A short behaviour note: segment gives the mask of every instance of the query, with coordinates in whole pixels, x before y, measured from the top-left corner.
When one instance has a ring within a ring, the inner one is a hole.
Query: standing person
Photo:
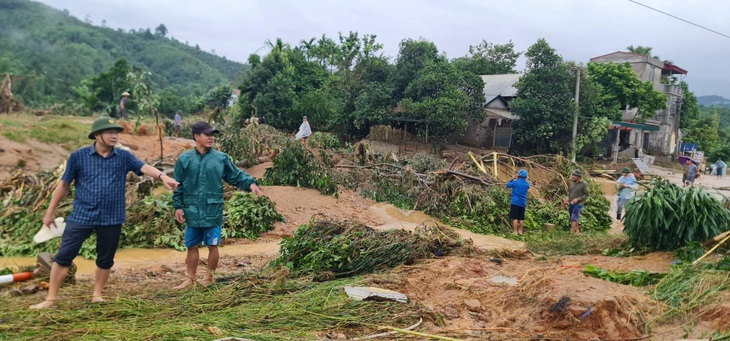
[[[516,176],[507,183],[506,187],[512,189],[511,196],[511,201],[509,217],[512,221],[513,227],[513,234],[518,235],[524,234],[524,227],[525,213],[527,202],[527,194],[531,184],[527,181],[528,173],[526,170],[522,169],[517,172]]]
[[[302,124],[300,125],[298,133],[296,134],[296,138],[297,140],[302,139],[303,144],[306,145],[307,143],[307,137],[311,135],[312,133],[311,129],[306,116],[305,117],[304,115]]]
[[[699,169],[697,165],[694,161],[688,161],[687,164],[687,175],[685,183],[684,187],[685,186],[693,186],[696,179],[700,176]]]
[[[617,198],[617,220],[621,220],[622,216],[622,212],[623,208],[628,201],[634,196],[634,192],[638,189],[638,183],[635,177],[631,172],[631,170],[627,167],[622,168],[622,176],[617,180],[617,184],[616,186],[618,191]]]
[[[174,169],[174,178],[181,183],[173,195],[173,203],[176,220],[180,223],[186,223],[185,234],[185,245],[188,249],[186,258],[187,276],[183,283],[173,288],[177,290],[185,288],[196,282],[197,268],[199,260],[199,247],[202,242],[207,246],[209,251],[208,260],[208,270],[204,280],[205,285],[213,282],[213,272],[217,268],[219,256],[218,246],[220,241],[223,218],[223,181],[246,191],[251,191],[257,196],[261,195],[263,191],[256,185],[255,179],[235,166],[228,155],[213,148],[218,131],[205,122],[198,122],[192,126],[192,134],[196,144],[195,148],[184,153],[179,158]]]
[[[716,173],[717,177],[721,177],[724,171],[727,166],[726,163],[719,158],[718,159],[715,164]]]
[[[118,248],[122,225],[125,221],[125,191],[127,173],[131,171],[139,175],[144,174],[162,180],[167,188],[174,190],[178,184],[175,180],[153,167],[142,162],[128,151],[114,148],[118,141],[119,134],[123,129],[113,118],[101,117],[93,123],[89,138],[95,140],[94,144],[74,151],[68,159],[65,171],[54,192],[42,222],[49,227],[54,223],[55,211],[61,201],[67,194],[72,183],[76,186],[72,212],[67,219],[59,250],[55,256],[51,270],[48,295],[44,301],[29,308],[42,309],[54,306],[59,288],[68,274],[69,268],[85,240],[94,232],[97,236],[97,254],[94,292],[92,292],[91,302],[103,302],[102,292],[114,262],[115,253]]]
[[[174,120],[174,129],[175,137],[178,138],[181,128],[182,123],[181,120],[181,111],[178,110],[175,115]]]
[[[120,99],[119,108],[119,118],[124,120],[128,119],[126,114],[128,107],[128,102],[130,95],[130,94],[126,91],[122,93],[122,98]]]
[[[582,180],[582,173],[579,171],[574,171],[571,177],[571,183],[569,189],[569,194],[568,198],[571,228],[571,232],[578,234],[580,233],[579,222],[580,213],[589,195],[588,185]]]

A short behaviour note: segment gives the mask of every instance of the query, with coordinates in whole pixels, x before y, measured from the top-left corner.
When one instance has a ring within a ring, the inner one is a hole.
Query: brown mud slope
[[[643,324],[650,309],[658,307],[639,289],[585,276],[580,272],[581,268],[563,265],[561,260],[540,262],[525,260],[508,259],[501,265],[482,259],[449,257],[398,269],[391,274],[373,277],[373,284],[404,292],[411,300],[434,310],[436,317],[426,327],[430,332],[479,339],[502,339],[534,337],[569,339],[625,339],[643,336]],[[558,303],[566,298],[570,301],[564,305]]]

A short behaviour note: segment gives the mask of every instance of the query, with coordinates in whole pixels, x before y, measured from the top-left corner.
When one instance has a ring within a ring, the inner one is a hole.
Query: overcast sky
[[[248,55],[262,48],[266,40],[280,37],[286,42],[296,44],[304,39],[326,35],[336,37],[338,32],[356,31],[362,34],[375,34],[384,46],[384,54],[396,58],[401,39],[422,37],[434,42],[451,59],[467,54],[469,45],[475,45],[484,40],[498,45],[513,40],[517,51],[523,51],[542,37],[566,59],[586,63],[592,57],[626,49],[630,45],[653,46],[653,53],[689,71],[685,79],[697,96],[717,94],[730,98],[730,52],[730,38],[710,32],[626,0],[324,0],[320,1],[294,0],[129,0],[119,1],[97,0],[40,0],[56,9],[66,9],[81,20],[87,17],[99,26],[103,19],[110,28],[155,28],[162,22],[168,29],[168,35],[191,45],[199,44],[201,48],[240,62],[245,62]],[[636,1],[730,36],[730,0],[637,0]],[[524,69],[524,58],[520,59],[518,69]]]

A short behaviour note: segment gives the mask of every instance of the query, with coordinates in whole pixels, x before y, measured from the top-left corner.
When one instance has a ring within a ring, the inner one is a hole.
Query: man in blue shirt
[[[617,220],[621,220],[622,216],[622,210],[625,205],[630,199],[634,197],[634,193],[638,188],[638,183],[635,177],[631,172],[630,168],[624,167],[622,170],[622,175],[617,181],[616,187],[618,192],[617,195]]]
[[[97,253],[95,281],[91,302],[103,302],[102,291],[109,276],[119,242],[122,225],[125,221],[126,212],[125,207],[126,174],[131,171],[139,175],[144,174],[162,180],[166,187],[173,190],[177,188],[178,182],[151,166],[143,163],[128,151],[114,148],[123,129],[113,118],[103,117],[95,121],[88,137],[96,142],[91,145],[74,151],[68,159],[65,172],[54,191],[43,221],[46,226],[54,225],[55,211],[61,201],[68,193],[72,182],[75,187],[75,194],[72,213],[68,216],[59,251],[56,255],[51,270],[48,295],[44,301],[29,308],[42,309],[54,306],[58,291],[82,245],[92,232],[97,234]]]
[[[511,199],[511,203],[509,217],[512,221],[513,227],[513,234],[518,235],[524,234],[524,229],[525,211],[527,203],[527,195],[530,185],[527,179],[528,174],[526,170],[522,169],[517,172],[516,176],[507,183],[507,188],[512,188]]]

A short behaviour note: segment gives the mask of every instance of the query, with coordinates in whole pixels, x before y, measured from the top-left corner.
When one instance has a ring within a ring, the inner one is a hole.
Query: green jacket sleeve
[[[580,200],[583,204],[584,203],[587,201],[589,194],[589,189],[587,183],[583,183],[583,193],[580,198]]]
[[[233,162],[230,156],[226,155],[224,163],[223,180],[232,185],[242,190],[246,191],[250,191],[250,186],[256,183],[255,179],[248,174],[237,167]]]
[[[182,181],[184,169],[181,160],[178,159],[175,165],[174,170],[173,177],[179,184],[177,188],[173,193],[172,202],[173,200],[173,207],[176,209],[184,209],[183,181]]]

